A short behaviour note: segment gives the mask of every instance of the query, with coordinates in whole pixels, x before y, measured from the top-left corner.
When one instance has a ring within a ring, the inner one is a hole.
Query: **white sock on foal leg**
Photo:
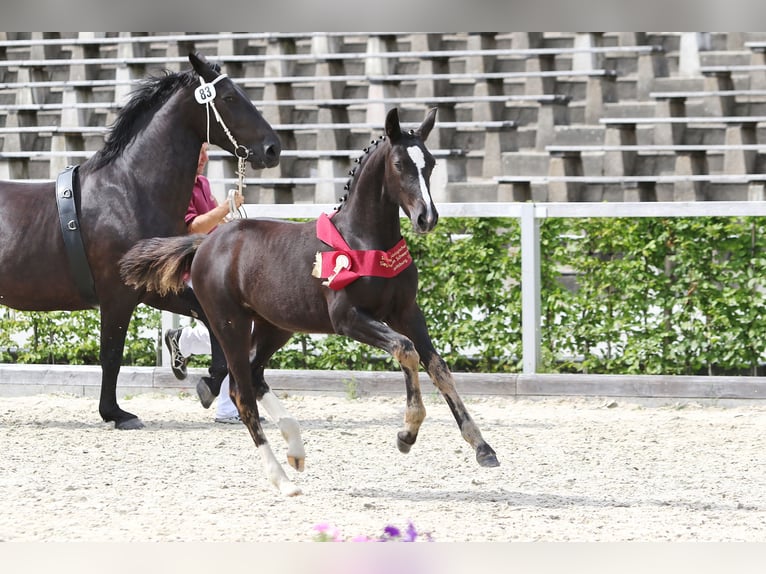
[[[279,463],[276,459],[268,443],[259,445],[258,450],[260,454],[264,468],[270,480],[280,491],[284,495],[289,496],[293,496],[301,494],[301,490],[294,484],[290,481]]]
[[[266,392],[260,402],[273,421],[275,421],[288,446],[287,453],[288,462],[292,467],[301,472],[304,470],[305,456],[305,452],[299,425],[295,418],[290,415],[273,392]]]

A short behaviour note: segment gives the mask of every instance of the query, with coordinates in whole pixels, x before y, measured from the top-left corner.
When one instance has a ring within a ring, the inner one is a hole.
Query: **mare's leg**
[[[290,466],[301,472],[305,469],[305,451],[298,422],[284,407],[265,381],[264,374],[265,365],[274,353],[286,344],[292,335],[291,332],[282,330],[270,324],[256,321],[253,331],[252,343],[255,351],[251,360],[251,373],[256,399],[268,413],[270,417],[277,425],[288,446],[287,451],[287,459]]]
[[[117,403],[116,392],[117,380],[122,362],[125,339],[130,320],[136,305],[135,301],[126,296],[107,300],[102,300],[100,306],[101,323],[100,346],[100,360],[102,371],[102,378],[99,405],[99,412],[104,421],[109,422],[114,421],[116,429],[125,430],[143,429],[144,425],[137,416],[121,409]]]
[[[241,311],[238,303],[226,298],[225,294],[218,293],[210,302],[216,310],[216,316],[212,318],[210,326],[220,341],[229,365],[230,379],[230,395],[240,414],[242,420],[249,432],[261,457],[264,468],[271,482],[284,494],[290,496],[301,494],[300,489],[289,480],[273,453],[260,423],[255,390],[251,377],[249,354],[251,343],[251,316]]]
[[[393,327],[405,334],[414,342],[421,361],[433,382],[443,396],[451,410],[463,437],[475,450],[478,463],[482,466],[491,467],[499,465],[495,452],[484,440],[478,427],[468,412],[457,391],[454,380],[450,371],[444,360],[440,357],[434,348],[421,310],[416,304],[412,308],[391,322]]]
[[[426,415],[420,388],[418,371],[419,367],[419,355],[412,341],[382,322],[375,319],[356,308],[345,308],[337,305],[330,310],[335,332],[384,350],[393,356],[399,363],[405,377],[406,395],[406,404],[404,429],[397,434],[397,446],[401,453],[408,453],[415,442],[421,425]]]

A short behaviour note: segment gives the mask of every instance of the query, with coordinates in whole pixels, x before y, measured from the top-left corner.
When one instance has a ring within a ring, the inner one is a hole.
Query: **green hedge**
[[[99,364],[99,331],[100,319],[98,310],[68,312],[64,311],[44,312],[20,312],[0,306],[0,362],[40,364]],[[152,366],[157,364],[157,355],[161,317],[159,311],[143,305],[139,305],[130,324],[126,338],[123,365]]]
[[[544,372],[683,374],[757,374],[766,344],[766,283],[766,231],[760,219],[706,218],[545,219],[541,227],[542,337]],[[419,300],[436,346],[455,371],[519,372],[521,356],[520,231],[517,219],[444,219],[433,234],[418,237],[404,231],[420,272]],[[347,341],[324,341],[303,335],[289,351],[274,358],[281,367],[397,368],[375,349]]]
[[[551,255],[546,264],[543,304],[545,311],[544,344],[551,354],[548,367],[554,370],[606,373],[699,374],[755,374],[763,359],[766,334],[764,287],[766,279],[766,229],[762,220],[726,218],[550,220],[545,222],[543,252]],[[570,292],[557,284],[553,268],[568,265],[577,273],[577,292]],[[567,352],[582,360],[559,361]]]
[[[684,374],[757,373],[766,343],[766,256],[766,229],[760,219],[710,218],[545,219],[541,225],[543,371],[556,372]],[[409,223],[403,222],[407,240],[420,271],[419,303],[426,317],[434,343],[455,371],[516,372],[521,368],[519,221],[512,219],[443,218],[434,233],[422,237],[409,233]],[[2,351],[2,360],[24,362],[97,363],[98,312],[24,313],[0,309],[0,348],[12,348],[10,333],[23,331],[33,334],[28,345],[19,352]],[[398,369],[392,360],[380,351],[341,337],[298,335],[272,361],[271,367],[326,369]],[[155,365],[160,322],[159,312],[141,306],[130,326],[125,364]],[[204,357],[195,364],[206,365]]]

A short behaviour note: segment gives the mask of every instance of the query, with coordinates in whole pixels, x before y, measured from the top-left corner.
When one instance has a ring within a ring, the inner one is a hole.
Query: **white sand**
[[[213,415],[190,397],[143,395],[121,402],[122,407],[139,415],[148,427],[141,431],[117,431],[99,419],[96,399],[57,395],[0,398],[0,541],[311,541],[316,523],[332,523],[345,537],[378,535],[387,524],[404,527],[410,519],[420,532],[430,532],[436,541],[766,541],[766,405],[650,407],[596,400],[551,399],[537,402],[494,397],[466,400],[469,409],[502,463],[498,469],[479,468],[470,447],[463,441],[444,401],[430,393],[426,398],[428,417],[410,454],[399,454],[394,442],[403,418],[404,398],[373,397],[355,400],[326,396],[291,396],[283,402],[301,423],[307,456],[304,474],[284,467],[305,494],[286,499],[267,482],[253,443],[244,427],[213,424]],[[285,444],[273,423],[264,426],[279,460],[284,462]]]

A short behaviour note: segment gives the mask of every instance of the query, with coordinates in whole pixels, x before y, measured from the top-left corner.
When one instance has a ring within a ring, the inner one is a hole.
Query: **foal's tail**
[[[205,234],[194,234],[167,238],[158,237],[142,240],[135,244],[120,260],[120,273],[123,280],[127,285],[140,289],[154,291],[163,296],[170,292],[178,293],[185,288],[191,264],[197,249],[206,236]]]

